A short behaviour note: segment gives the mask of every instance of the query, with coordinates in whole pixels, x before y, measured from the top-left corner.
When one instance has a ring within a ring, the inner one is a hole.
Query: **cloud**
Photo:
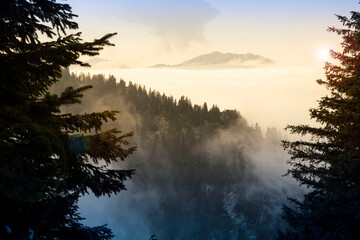
[[[160,37],[168,47],[173,47],[186,46],[191,42],[204,40],[204,30],[207,23],[219,14],[218,10],[213,7],[210,3],[202,0],[133,0],[131,1],[124,1],[121,7],[122,11],[121,13],[125,20],[131,22],[144,25],[150,27],[152,33]]]

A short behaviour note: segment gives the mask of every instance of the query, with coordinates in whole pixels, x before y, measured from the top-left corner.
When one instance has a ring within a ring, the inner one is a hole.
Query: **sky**
[[[317,48],[334,46],[338,39],[326,31],[328,26],[339,25],[334,14],[347,15],[350,11],[359,9],[357,0],[311,0],[207,0],[104,0],[100,1],[90,0],[68,0],[74,12],[79,15],[78,22],[85,39],[92,39],[110,32],[115,32],[119,34],[112,40],[116,44],[115,48],[106,49],[101,56],[108,60],[114,61],[114,65],[124,64],[133,67],[141,67],[162,62],[173,64],[188,58],[208,52],[216,51],[242,53],[249,52],[266,56],[282,64],[300,64],[305,65],[314,63],[313,55]]]
[[[281,129],[288,124],[305,123],[309,122],[308,109],[316,106],[316,101],[327,92],[314,82],[319,78],[324,78],[323,71],[324,62],[329,60],[328,49],[341,50],[339,37],[327,31],[328,26],[342,27],[334,14],[349,16],[350,11],[359,11],[358,1],[352,0],[196,0],[67,0],[74,12],[80,16],[76,19],[85,40],[91,40],[112,32],[119,33],[111,41],[117,46],[105,48],[99,56],[91,60],[92,68],[83,69],[75,66],[72,71],[111,74],[126,81],[132,81],[178,98],[183,95],[188,96],[196,105],[205,102],[218,105],[222,109],[237,109],[252,123],[258,123],[264,127],[276,126]],[[275,64],[269,67],[251,69],[209,70],[149,69],[148,67],[157,64],[177,64],[194,57],[215,51],[240,54],[249,53],[260,55],[274,60]]]

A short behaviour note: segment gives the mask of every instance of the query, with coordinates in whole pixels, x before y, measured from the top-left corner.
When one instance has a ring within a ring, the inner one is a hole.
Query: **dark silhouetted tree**
[[[290,126],[288,128],[292,133],[312,136],[312,141],[284,141],[284,146],[289,152],[291,156],[289,162],[291,169],[287,172],[296,179],[299,183],[308,187],[309,191],[302,200],[291,199],[292,205],[284,208],[284,216],[289,225],[288,229],[279,234],[279,239],[359,239],[360,233],[360,47],[360,12],[351,12],[351,17],[338,16],[339,21],[343,24],[342,28],[329,27],[329,31],[342,36],[342,52],[331,51],[332,58],[336,60],[337,64],[326,63],[325,68],[326,80],[318,80],[318,83],[324,86],[331,92],[321,99],[317,108],[309,110],[311,117],[321,124],[319,128],[306,125]]]
[[[59,3],[54,0],[5,0],[1,2],[0,15],[0,215],[0,239],[109,239],[113,237],[111,230],[104,226],[89,228],[78,222],[82,219],[77,211],[77,199],[91,190],[96,196],[109,195],[125,189],[124,181],[133,174],[134,170],[120,170],[107,168],[112,161],[121,160],[133,152],[134,148],[123,148],[127,143],[126,139],[131,133],[123,135],[117,129],[102,130],[103,123],[109,120],[115,120],[116,111],[85,114],[63,114],[59,111],[61,106],[80,103],[83,91],[91,87],[86,85],[77,89],[70,87],[60,94],[50,94],[48,90],[61,76],[61,70],[72,64],[89,65],[77,59],[82,55],[95,56],[104,46],[112,45],[108,39],[116,34],[108,34],[91,42],[83,42],[79,33],[67,35],[65,30],[78,29],[78,24],[72,20],[75,16],[68,4]],[[48,40],[44,42],[40,41],[39,34],[45,35]]]

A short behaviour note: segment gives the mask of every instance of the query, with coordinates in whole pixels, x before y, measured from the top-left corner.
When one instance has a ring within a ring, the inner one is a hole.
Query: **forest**
[[[178,101],[154,90],[147,90],[141,86],[110,76],[71,73],[65,69],[59,82],[54,85],[53,92],[58,94],[71,85],[76,88],[92,85],[94,89],[89,89],[84,95],[82,103],[63,108],[62,112],[83,113],[111,109],[120,111],[117,122],[111,123],[106,128],[116,128],[135,132],[134,136],[128,140],[137,147],[137,151],[125,163],[120,163],[122,168],[135,169],[136,173],[127,185],[132,185],[128,192],[122,192],[112,201],[118,201],[119,211],[104,213],[112,221],[120,221],[124,226],[118,226],[128,233],[134,227],[126,223],[126,219],[136,218],[134,224],[147,224],[146,232],[123,235],[127,239],[143,239],[153,233],[160,239],[269,239],[269,235],[275,237],[278,229],[282,227],[281,212],[281,204],[290,195],[294,197],[302,192],[297,189],[297,184],[280,176],[286,172],[285,167],[286,155],[280,146],[281,134],[276,128],[268,128],[263,136],[259,125],[250,126],[237,110],[221,110],[216,106],[208,107],[206,103],[201,106],[192,104],[189,98],[181,97]],[[124,215],[121,209],[126,209],[131,206],[136,207],[132,215]]]

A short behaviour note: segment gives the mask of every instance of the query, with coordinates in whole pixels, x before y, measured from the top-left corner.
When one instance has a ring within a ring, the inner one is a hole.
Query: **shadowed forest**
[[[106,219],[121,223],[118,227],[129,234],[122,236],[127,239],[144,239],[154,233],[160,239],[268,239],[275,234],[282,224],[281,217],[281,206],[287,196],[301,194],[296,183],[290,179],[281,177],[286,171],[285,162],[288,156],[284,153],[280,145],[281,135],[276,128],[268,128],[263,136],[259,125],[249,126],[245,118],[236,110],[228,110],[220,111],[218,106],[192,105],[190,99],[183,97],[177,101],[171,97],[135,84],[122,80],[118,81],[111,75],[107,78],[103,75],[75,74],[65,70],[62,78],[54,87],[53,91],[58,94],[69,86],[77,88],[92,84],[93,88],[84,93],[82,104],[62,108],[62,112],[84,113],[103,111],[107,109],[119,110],[117,123],[108,123],[107,128],[115,127],[127,131],[135,131],[135,135],[129,141],[138,148],[131,158],[118,164],[121,168],[136,169],[136,174],[127,183],[128,191],[120,193],[114,200],[113,206],[119,205],[118,210],[105,211]],[[145,224],[144,232],[131,231]],[[134,208],[130,213],[124,209]],[[115,233],[120,231],[113,228]]]

